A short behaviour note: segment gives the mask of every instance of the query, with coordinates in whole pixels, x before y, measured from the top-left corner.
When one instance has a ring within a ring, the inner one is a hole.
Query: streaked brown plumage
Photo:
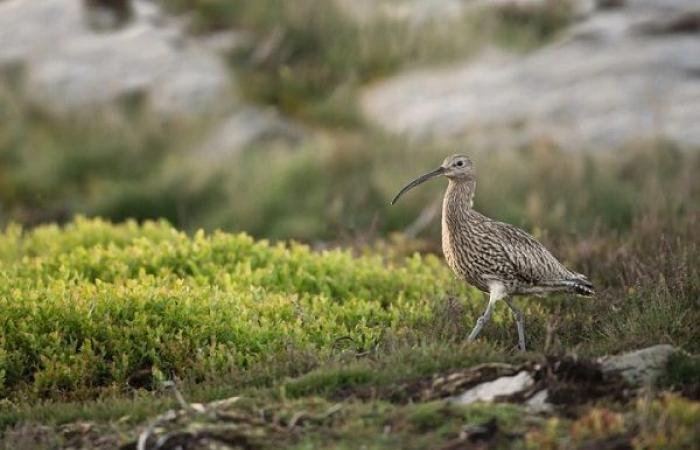
[[[584,275],[570,270],[561,263],[542,245],[526,232],[514,226],[488,218],[472,208],[476,184],[475,172],[471,161],[465,155],[454,155],[445,159],[440,168],[416,179],[401,190],[393,200],[393,205],[403,193],[429,179],[443,175],[447,177],[449,182],[443,201],[442,220],[442,247],[447,263],[458,277],[490,295],[489,303],[484,315],[479,318],[469,338],[474,339],[489,320],[495,303],[503,298],[515,314],[518,327],[519,347],[525,349],[523,314],[506,298],[510,295],[544,294],[555,292],[565,292],[588,296],[594,294],[593,286]]]

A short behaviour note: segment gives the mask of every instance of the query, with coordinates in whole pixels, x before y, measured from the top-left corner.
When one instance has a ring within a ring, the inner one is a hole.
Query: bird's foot
[[[475,326],[469,335],[467,339],[468,341],[472,341],[478,336],[482,329],[485,323],[487,322],[488,318],[484,316],[482,316],[477,319]]]
[[[517,328],[518,336],[518,349],[522,352],[526,351],[525,339],[524,320],[524,316],[520,309],[517,308],[513,303],[513,302],[506,299],[506,302],[512,311],[515,319]]]

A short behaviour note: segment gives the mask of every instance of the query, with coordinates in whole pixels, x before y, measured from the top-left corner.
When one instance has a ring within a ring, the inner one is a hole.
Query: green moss
[[[690,388],[695,390],[697,395],[700,391],[700,356],[688,354],[684,352],[676,352],[670,356],[665,373],[659,380],[659,384],[664,387],[677,389]]]
[[[479,403],[468,405],[460,405],[443,400],[413,405],[402,408],[400,413],[411,426],[416,428],[416,432],[438,430],[446,426],[451,429],[466,424],[478,425],[494,419],[498,422],[499,426],[512,430],[521,425],[524,414],[522,406],[509,404],[491,404]]]
[[[312,395],[324,395],[335,394],[341,391],[365,386],[376,380],[376,374],[374,374],[367,368],[350,368],[346,369],[326,370],[311,373],[300,378],[286,383],[283,388],[286,395],[293,397],[298,397]]]

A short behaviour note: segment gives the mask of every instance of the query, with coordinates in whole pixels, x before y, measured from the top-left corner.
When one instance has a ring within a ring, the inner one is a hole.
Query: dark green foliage
[[[285,384],[284,388],[286,394],[292,397],[299,397],[313,395],[323,395],[336,394],[343,391],[372,384],[376,378],[376,374],[366,368],[344,368],[346,369],[326,370],[316,373],[312,373],[292,382]]]
[[[659,381],[659,385],[679,391],[685,395],[697,400],[700,399],[700,356],[688,354],[683,352],[678,352],[670,356],[665,375]]]

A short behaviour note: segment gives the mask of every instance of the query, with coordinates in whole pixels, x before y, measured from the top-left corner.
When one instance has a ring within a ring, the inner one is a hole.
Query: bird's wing
[[[492,220],[487,220],[483,224],[494,237],[505,257],[510,264],[512,272],[508,275],[514,276],[525,282],[535,284],[544,281],[549,281],[559,278],[564,279],[569,277],[573,274],[550,253],[547,249],[528,233],[512,225]]]

